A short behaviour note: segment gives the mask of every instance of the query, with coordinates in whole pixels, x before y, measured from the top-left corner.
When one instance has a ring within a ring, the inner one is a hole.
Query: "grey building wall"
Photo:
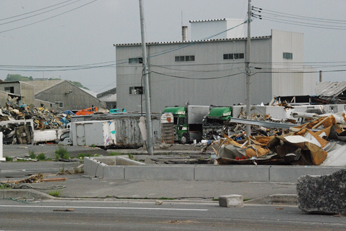
[[[35,99],[34,102],[34,106],[37,107],[46,107],[44,108],[51,110],[49,109],[57,110],[59,109],[57,104],[51,102],[38,99]]]
[[[35,97],[34,90],[34,86],[28,83],[21,81],[20,84],[21,91],[20,95],[22,96],[22,100],[21,100],[23,104],[28,104],[26,105],[34,104]]]
[[[8,94],[7,93],[1,90],[0,93],[0,106],[5,106],[6,102],[7,104]]]
[[[150,82],[152,101],[152,112],[162,112],[165,106],[184,105],[187,103],[199,105],[229,105],[246,102],[245,59],[224,60],[222,55],[230,53],[246,53],[246,41],[243,39],[235,40],[219,40],[207,42],[162,44],[148,44],[148,50],[150,73]],[[127,111],[136,111],[145,110],[143,101],[145,99],[139,95],[129,94],[129,88],[135,86],[141,86],[142,64],[132,64],[128,63],[117,66],[117,94],[118,108],[126,108]],[[255,74],[252,80],[253,87],[251,89],[253,97],[252,103],[270,102],[272,96],[271,73]],[[270,37],[265,37],[252,40],[252,48],[253,52],[251,58],[253,62],[271,63],[271,41]],[[131,45],[117,46],[116,51],[117,60],[127,60],[130,58],[141,57],[142,53],[140,44]],[[185,56],[188,55],[195,55],[195,61],[187,62],[175,62],[175,56]],[[173,51],[163,55],[155,56],[164,52],[166,51]]]
[[[13,95],[14,94],[19,95],[21,94],[20,83],[21,82],[18,81],[14,82],[1,82],[0,86],[0,90],[2,91],[6,91],[6,88],[11,87],[15,88],[14,89]]]
[[[99,108],[104,108],[106,107],[105,103],[101,101],[89,94],[75,86],[67,81],[64,81],[47,89],[37,93],[35,96],[38,99],[51,102],[57,104],[59,110],[79,110],[91,107],[93,105]]]

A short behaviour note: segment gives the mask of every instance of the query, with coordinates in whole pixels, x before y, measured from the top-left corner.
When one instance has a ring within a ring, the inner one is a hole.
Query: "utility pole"
[[[150,94],[149,81],[149,77],[147,61],[147,52],[145,39],[144,20],[144,15],[143,11],[142,0],[139,0],[140,15],[141,27],[141,32],[142,46],[143,54],[142,61],[143,67],[144,85],[145,99],[146,113],[146,117],[147,139],[147,150],[149,155],[153,155],[153,137],[152,133],[153,133],[151,117],[151,109]]]
[[[247,94],[246,107],[247,119],[250,119],[250,115],[251,97],[250,87],[251,81],[250,59],[251,39],[251,26],[250,28],[251,20],[251,0],[248,0],[248,13],[247,32],[247,38],[246,57],[246,61],[245,59],[246,65],[246,88]],[[251,126],[249,123],[246,128],[247,137],[249,137],[251,134]]]

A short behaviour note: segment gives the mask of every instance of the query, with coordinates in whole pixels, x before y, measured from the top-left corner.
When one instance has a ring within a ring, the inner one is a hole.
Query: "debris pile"
[[[56,115],[54,111],[50,111],[42,107],[38,108],[31,105],[30,106],[26,105],[18,106],[15,104],[8,103],[5,107],[0,107],[0,131],[3,132],[3,144],[28,144],[32,143],[33,138],[34,134],[34,130],[59,129],[64,128],[64,123],[61,121],[63,117],[66,122],[66,116],[60,115]]]
[[[332,115],[322,117],[301,125],[292,125],[292,127],[285,129],[271,129],[260,126],[253,126],[251,136],[247,137],[244,131],[244,124],[236,124],[233,130],[234,134],[230,136],[224,135],[224,138],[214,142],[212,147],[217,156],[217,164],[275,164],[308,165],[339,166],[346,165],[346,155],[342,156],[345,147],[341,141],[345,133],[337,123],[337,119]],[[269,118],[266,116],[260,117],[255,116],[264,120]]]

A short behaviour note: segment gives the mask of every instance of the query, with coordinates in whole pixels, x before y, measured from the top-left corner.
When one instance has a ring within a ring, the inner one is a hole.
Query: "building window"
[[[55,103],[59,108],[63,108],[63,102],[59,101],[56,101]]]
[[[138,57],[136,58],[129,58],[129,62],[130,64],[143,63],[143,61],[142,57]]]
[[[230,54],[224,54],[223,57],[224,60],[233,59],[244,59],[244,53],[232,53]]]
[[[5,92],[12,93],[14,93],[14,87],[5,87]]]
[[[129,94],[138,95],[143,94],[143,87],[130,87],[129,90]]]
[[[286,59],[293,59],[293,54],[292,53],[284,52],[283,54],[283,58]]]
[[[191,61],[195,61],[195,57],[194,55],[191,55],[187,56],[175,56],[175,61],[178,62]]]

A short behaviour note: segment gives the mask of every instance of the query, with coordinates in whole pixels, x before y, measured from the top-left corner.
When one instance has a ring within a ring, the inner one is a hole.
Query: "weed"
[[[36,159],[36,153],[35,155],[34,151],[29,151],[29,158],[34,159]]]
[[[74,168],[74,173],[77,174],[84,173],[84,169],[82,168]]]
[[[56,158],[58,161],[60,158],[65,159],[69,159],[70,157],[68,152],[67,149],[61,146],[60,145],[56,151],[55,150]]]
[[[97,154],[94,154],[94,157],[99,157],[101,155]]]
[[[84,159],[84,157],[90,157],[91,155],[92,154],[88,154],[80,153],[82,154],[78,154],[77,157],[77,158],[82,159]]]
[[[174,198],[170,198],[163,197],[159,198],[159,200],[174,200]]]
[[[54,190],[56,191],[49,191],[48,194],[55,197],[59,197],[61,192],[58,190]]]
[[[215,198],[214,197],[213,201],[219,201],[219,199]]]
[[[37,160],[42,161],[47,160],[47,159],[44,153],[39,153],[41,154],[37,155],[36,159],[37,157]]]
[[[129,159],[133,159],[134,158],[133,154],[128,154],[129,158]]]
[[[65,170],[64,165],[63,163],[62,168],[59,168],[59,173],[65,173]]]
[[[5,157],[6,161],[11,162],[13,161],[13,158],[6,156]]]
[[[10,187],[10,185],[5,183],[1,184],[0,185],[0,189],[9,189]]]
[[[122,155],[124,154],[120,153],[111,152],[110,151],[109,156],[117,156]]]

